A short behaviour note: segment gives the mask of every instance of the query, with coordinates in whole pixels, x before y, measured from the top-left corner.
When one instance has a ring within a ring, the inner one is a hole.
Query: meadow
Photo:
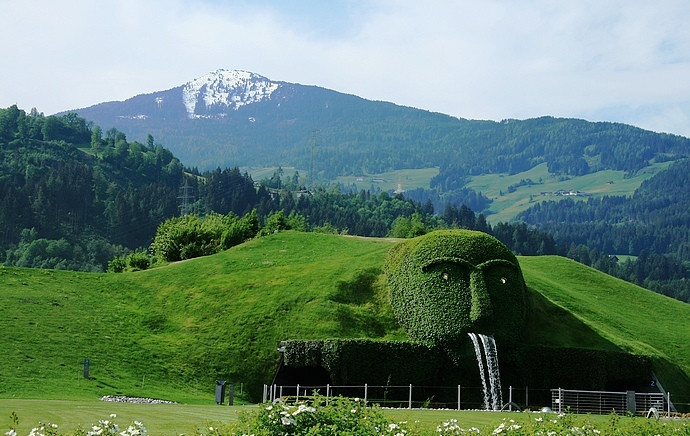
[[[573,198],[577,200],[585,200],[590,197],[617,196],[631,196],[642,182],[667,168],[672,162],[653,163],[633,174],[627,174],[623,171],[605,170],[581,176],[573,176],[566,178],[560,178],[548,172],[546,163],[539,164],[529,170],[512,175],[503,173],[472,176],[466,186],[488,197],[493,202],[485,212],[488,223],[495,224],[499,222],[510,222],[521,212],[540,201],[557,201],[564,198]],[[396,170],[377,174],[367,174],[360,176],[340,176],[334,181],[347,186],[355,186],[357,190],[379,188],[383,191],[408,190],[419,188],[429,189],[431,179],[439,173],[439,167],[429,168]],[[269,178],[277,168],[245,168],[255,180]],[[583,196],[566,197],[542,194],[558,191],[578,191],[588,194]],[[296,169],[284,167],[285,176],[291,176]],[[300,171],[301,177],[306,177],[307,171]],[[534,184],[520,184],[529,179]]]
[[[581,176],[562,179],[548,173],[546,162],[527,171],[513,175],[503,174],[496,174],[476,176],[472,177],[467,187],[482,193],[493,201],[488,210],[487,221],[493,224],[500,222],[509,222],[514,219],[516,215],[540,201],[557,201],[565,197],[559,197],[551,195],[542,195],[542,193],[553,193],[559,191],[578,191],[588,194],[584,196],[566,197],[581,200],[585,200],[590,197],[615,196],[631,196],[641,183],[669,166],[671,162],[656,163],[644,168],[632,175],[626,175],[624,171],[606,170]],[[518,186],[522,180],[529,180],[535,183]],[[514,191],[510,193],[512,184]]]

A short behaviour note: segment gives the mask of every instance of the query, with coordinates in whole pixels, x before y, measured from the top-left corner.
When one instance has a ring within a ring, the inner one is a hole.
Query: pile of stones
[[[104,396],[100,398],[101,401],[112,402],[120,402],[142,404],[177,404],[176,402],[172,401],[163,400],[157,399],[136,397],[120,396]]]

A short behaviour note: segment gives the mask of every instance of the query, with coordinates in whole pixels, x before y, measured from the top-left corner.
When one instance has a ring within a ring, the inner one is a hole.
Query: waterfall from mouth
[[[496,344],[493,336],[473,333],[468,333],[473,344],[481,378],[484,397],[484,409],[489,410],[499,410],[503,407],[500,377]]]

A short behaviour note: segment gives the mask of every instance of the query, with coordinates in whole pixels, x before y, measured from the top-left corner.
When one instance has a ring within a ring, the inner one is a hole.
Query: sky
[[[690,0],[424,0],[224,0],[0,0],[0,57],[0,108],[16,104],[27,112],[33,107],[47,115],[176,87],[219,68],[251,71],[273,80],[319,86],[373,100],[380,100],[470,119],[494,120],[531,118],[545,115],[627,123],[654,131],[690,136]]]

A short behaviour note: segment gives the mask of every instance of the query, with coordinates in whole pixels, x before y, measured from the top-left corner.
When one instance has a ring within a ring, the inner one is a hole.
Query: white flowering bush
[[[442,423],[442,425],[437,426],[436,430],[437,434],[442,435],[462,435],[481,434],[480,428],[472,427],[466,429],[460,426],[455,418],[450,420]]]
[[[660,436],[690,436],[690,426],[688,422],[661,421],[639,418],[621,420],[618,415],[612,412],[608,424],[593,425],[585,418],[569,414],[539,414],[528,419],[517,422],[511,419],[505,420],[481,434],[520,436],[525,435],[554,436],[590,436],[623,435],[635,436],[639,435]],[[463,434],[461,433],[449,433],[453,434]]]
[[[147,436],[147,431],[144,425],[140,421],[135,421],[124,430],[120,432],[120,426],[114,422],[116,415],[112,413],[108,419],[101,419],[97,423],[92,425],[87,429],[79,428],[72,434],[75,436]],[[58,425],[53,423],[40,423],[29,432],[28,436],[60,436],[68,433],[59,433]],[[6,436],[20,436],[16,431],[19,421],[17,416],[14,412],[11,414],[12,424],[11,430],[5,433]]]
[[[260,436],[279,435],[305,435],[334,436],[345,435],[360,436],[383,435],[404,436],[408,434],[406,423],[389,423],[378,407],[367,407],[362,400],[341,397],[331,398],[327,401],[325,397],[316,395],[306,401],[293,404],[280,403],[262,405],[259,410],[242,415],[236,425],[230,427],[231,434]]]

